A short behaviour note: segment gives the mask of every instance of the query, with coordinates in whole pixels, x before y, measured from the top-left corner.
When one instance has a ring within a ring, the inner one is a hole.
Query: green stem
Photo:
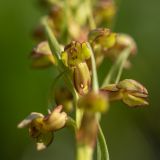
[[[118,73],[116,78],[116,82],[118,82],[120,79],[124,66],[125,63],[130,54],[131,49],[129,48],[127,48],[125,49],[121,52],[119,57],[117,59],[114,64],[111,68],[108,74],[107,75],[107,76],[104,81],[102,85],[102,88],[109,84],[113,78],[117,70]]]
[[[118,73],[116,78],[115,83],[118,83],[121,77],[124,67],[125,64],[127,59],[128,59],[128,58],[130,54],[130,48],[128,48],[124,50],[122,54],[124,55],[122,59],[122,63],[120,65]]]
[[[96,65],[94,54],[92,49],[89,43],[88,42],[88,46],[91,52],[91,59],[92,73],[92,85],[93,91],[98,92],[99,88],[98,79]]]
[[[90,146],[86,145],[77,145],[77,160],[92,160],[93,150]]]
[[[52,51],[58,61],[59,60],[62,59],[60,57],[60,53],[61,51],[60,46],[56,38],[53,33],[53,32],[49,26],[47,21],[47,17],[46,17],[42,19],[42,24],[44,25],[46,33],[49,43],[50,46]]]
[[[109,156],[108,148],[106,142],[104,135],[100,126],[99,124],[99,129],[98,140],[98,144],[97,148],[98,152],[97,155],[98,153],[97,160],[109,160],[110,159]]]

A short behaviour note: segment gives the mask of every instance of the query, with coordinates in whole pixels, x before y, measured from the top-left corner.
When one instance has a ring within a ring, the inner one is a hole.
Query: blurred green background
[[[0,86],[0,104],[1,108],[0,113],[0,120],[1,124],[0,131],[0,160],[56,160],[69,160],[74,159],[75,150],[74,147],[74,136],[72,132],[66,129],[56,133],[54,143],[45,151],[41,152],[37,152],[33,143],[27,134],[27,130],[18,130],[16,127],[18,122],[32,111],[42,112],[45,113],[47,104],[47,98],[53,75],[52,69],[40,71],[31,70],[29,67],[29,61],[28,56],[34,44],[31,38],[31,32],[34,26],[37,24],[42,13],[38,8],[34,0],[0,0]],[[113,104],[107,114],[103,116],[102,122],[110,154],[111,160],[160,160],[160,107],[159,103],[160,76],[160,6],[160,0],[122,0],[120,6],[115,29],[118,32],[123,32],[131,34],[135,39],[138,45],[139,51],[137,56],[132,61],[134,66],[129,70],[124,72],[123,77],[135,79],[139,81],[148,88],[150,97],[150,107],[141,109],[129,109],[120,103]]]

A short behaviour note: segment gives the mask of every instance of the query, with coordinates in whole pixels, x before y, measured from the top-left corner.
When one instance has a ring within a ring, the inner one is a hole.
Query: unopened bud
[[[109,50],[115,45],[116,41],[116,34],[111,32],[109,29],[105,28],[100,28],[93,30],[89,33],[88,37],[89,41],[91,44],[94,51],[96,62],[96,63],[98,67],[101,63],[104,57],[106,52]]]
[[[68,112],[72,111],[73,107],[73,96],[70,91],[66,88],[62,87],[63,88],[59,88],[55,90],[54,95],[57,106],[58,105],[62,104],[64,108],[65,111]]]
[[[35,68],[45,68],[50,66],[56,63],[55,59],[50,49],[48,42],[44,41],[45,42],[42,42],[39,44],[38,45],[32,52],[31,56],[32,60],[32,67]]]
[[[145,106],[149,104],[147,101],[148,93],[147,89],[141,84],[138,82],[134,80],[130,79],[126,79],[122,81],[121,81],[117,84],[117,88],[119,88],[123,94],[123,102],[132,107],[137,106]]]
[[[84,61],[83,63],[79,63],[74,69],[73,76],[74,85],[77,91],[80,95],[84,95],[88,93],[90,89],[91,85],[91,78],[89,70],[87,65]]]
[[[108,99],[104,94],[100,93],[89,92],[88,94],[83,97],[80,98],[78,104],[79,107],[84,109],[85,111],[94,112],[102,112],[102,113],[107,111],[109,107],[108,100]]]
[[[105,56],[109,58],[114,61],[117,59],[124,49],[129,48],[130,48],[130,55],[135,55],[137,51],[137,47],[135,42],[133,38],[130,36],[126,34],[117,34],[116,43],[114,46],[115,47],[113,47],[105,53]],[[125,64],[125,67],[128,68],[129,68],[131,64],[129,60],[127,60]]]
[[[89,41],[92,43],[93,47],[96,47],[96,45],[100,45],[103,51],[104,49],[105,51],[114,46],[116,42],[116,33],[113,33],[109,30],[111,29],[103,28],[97,28],[99,29],[92,30],[89,34]]]
[[[114,84],[107,86],[101,90],[105,93],[106,92],[108,94],[109,98],[111,101],[116,100],[121,100],[126,104],[131,107],[142,106],[150,105],[149,104],[147,100],[148,96],[148,92],[146,88],[143,85],[136,81],[131,79],[126,79],[122,81],[121,80],[118,84]]]

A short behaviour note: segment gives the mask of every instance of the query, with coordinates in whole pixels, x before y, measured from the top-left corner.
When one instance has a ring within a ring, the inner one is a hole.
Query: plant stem
[[[99,88],[98,79],[96,65],[94,54],[92,49],[89,43],[88,42],[88,46],[91,52],[91,59],[92,73],[92,88],[94,92],[98,92]]]
[[[117,70],[118,70],[118,75],[117,73],[116,82],[115,80],[116,84],[120,79],[124,66],[125,63],[130,54],[131,49],[130,48],[129,46],[128,48],[127,48],[122,51],[112,67],[111,68],[104,81],[102,85],[102,88],[109,84],[113,78]]]
[[[93,150],[90,146],[84,145],[77,145],[77,160],[92,160]]]
[[[125,63],[130,54],[130,48],[126,48],[123,52],[122,54],[124,54],[123,58],[122,59],[122,63],[120,65],[118,73],[116,78],[115,83],[118,83],[122,74]]]
[[[109,159],[109,154],[107,145],[104,135],[100,126],[99,124],[99,128],[98,141],[97,149],[99,153],[96,154],[98,154],[97,159],[98,160],[109,160],[110,158]]]
[[[42,20],[42,24],[44,25],[47,37],[48,37],[49,44],[53,53],[58,61],[59,60],[62,58],[60,58],[60,54],[61,50],[58,42],[51,29],[48,25],[47,18],[48,17],[44,17]]]

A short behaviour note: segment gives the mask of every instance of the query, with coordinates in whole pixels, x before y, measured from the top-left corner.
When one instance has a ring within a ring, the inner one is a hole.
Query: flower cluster
[[[136,81],[131,79],[127,79],[120,81],[121,74],[124,68],[129,68],[131,65],[130,58],[136,54],[137,48],[136,44],[133,38],[127,34],[111,32],[113,31],[106,27],[110,26],[115,16],[117,8],[113,0],[105,0],[95,1],[92,6],[89,0],[85,3],[79,0],[72,1],[41,0],[41,4],[45,4],[45,8],[50,10],[49,14],[44,18],[34,33],[34,35],[40,39],[39,43],[33,50],[30,56],[32,68],[39,69],[51,67],[55,67],[59,73],[54,81],[54,86],[51,90],[52,94],[50,103],[54,102],[56,107],[45,116],[43,114],[34,112],[32,113],[17,126],[20,128],[29,127],[29,134],[36,142],[38,151],[44,149],[52,142],[54,133],[58,130],[68,126],[74,127],[77,141],[77,152],[78,158],[83,150],[86,156],[90,156],[90,158],[82,158],[77,160],[91,160],[96,143],[100,132],[100,126],[99,122],[102,114],[107,112],[110,105],[110,101],[114,101],[121,100],[130,107],[146,106],[149,105],[148,98],[148,91],[143,85]],[[108,59],[112,61],[113,65],[110,71],[106,74],[106,78],[103,83],[102,87],[99,87],[97,69],[102,63],[104,59]],[[63,79],[62,86],[55,85],[62,78]],[[74,118],[68,116],[69,111],[75,113]],[[114,79],[113,72],[116,76],[117,69],[118,72],[116,80]],[[106,146],[102,144],[101,149]],[[112,84],[110,80],[114,81]],[[63,107],[65,111],[62,112]]]

